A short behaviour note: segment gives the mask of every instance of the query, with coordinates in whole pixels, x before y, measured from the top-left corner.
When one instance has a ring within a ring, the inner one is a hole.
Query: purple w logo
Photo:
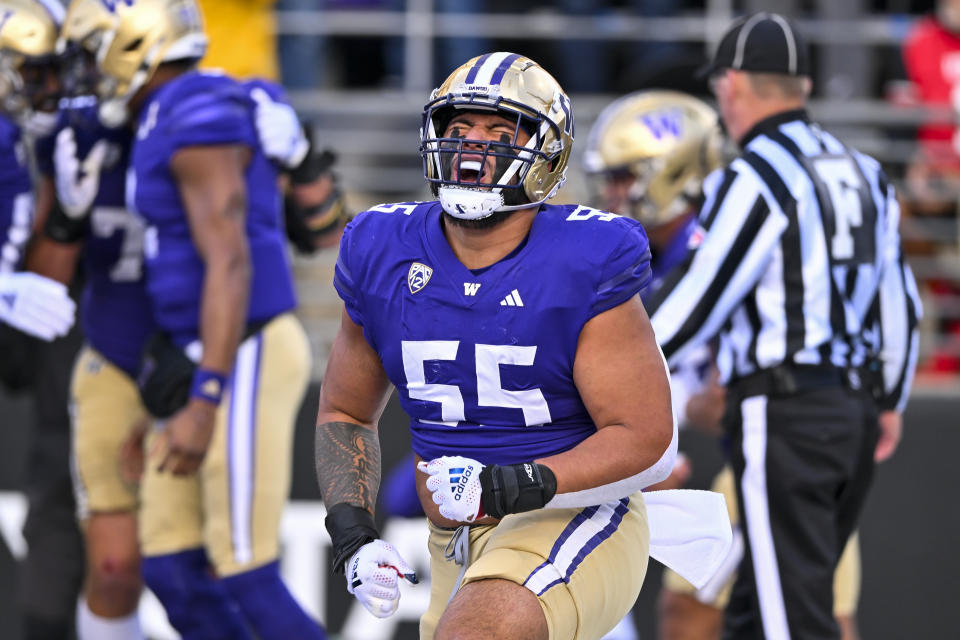
[[[133,6],[135,0],[101,0],[106,8],[112,13],[114,13],[118,5],[122,3],[128,6]]]
[[[641,120],[657,140],[661,139],[666,136],[679,137],[682,132],[682,113],[676,109],[656,112],[642,116]]]

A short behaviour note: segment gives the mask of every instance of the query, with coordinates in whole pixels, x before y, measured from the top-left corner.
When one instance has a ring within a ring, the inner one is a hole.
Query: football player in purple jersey
[[[60,91],[55,44],[63,7],[53,0],[3,0],[0,4],[0,385],[11,391],[29,391],[32,397],[31,424],[3,426],[23,426],[28,439],[22,486],[29,507],[23,529],[28,552],[20,564],[16,599],[25,639],[64,638],[72,634],[74,605],[83,571],[81,537],[72,515],[74,507],[69,470],[69,420],[66,403],[69,364],[79,344],[78,331],[69,331],[74,324],[75,306],[66,286],[25,270],[28,245],[36,236],[35,202],[28,162],[30,137],[45,133],[55,118]]]
[[[34,201],[24,131],[29,135],[43,134],[54,116],[59,95],[55,51],[58,17],[62,18],[62,8],[35,1],[0,1],[0,290],[0,344],[10,345],[4,364],[0,365],[0,379],[17,388],[22,385],[18,371],[24,363],[13,364],[14,333],[24,334],[49,341],[66,334],[74,322],[75,305],[68,295],[66,287],[35,274],[23,271],[26,249],[34,224]]]
[[[140,453],[148,416],[135,385],[141,357],[154,325],[142,269],[144,221],[125,209],[125,179],[132,133],[128,127],[108,128],[101,125],[93,96],[79,96],[64,103],[54,134],[38,139],[36,154],[44,189],[56,190],[56,205],[45,216],[44,234],[32,249],[43,254],[42,268],[58,279],[70,281],[78,250],[82,253],[85,281],[82,305],[83,330],[87,343],[73,371],[74,465],[79,518],[84,525],[88,568],[82,601],[78,605],[77,633],[80,640],[119,638],[134,640],[142,637],[136,612],[141,590],[140,563],[136,526]],[[292,107],[287,103],[279,86],[259,79],[244,84],[257,99],[257,131],[268,155],[282,166],[298,167],[303,163],[310,148]],[[77,91],[85,88],[76,76],[67,83]]]
[[[334,284],[346,304],[322,386],[316,436],[317,477],[327,510],[336,570],[345,572],[348,590],[374,615],[385,618],[397,609],[400,579],[417,582],[412,568],[378,532],[372,516],[381,474],[377,423],[392,383],[409,418],[421,504],[430,522],[431,601],[420,623],[421,638],[600,638],[631,609],[646,572],[651,537],[642,489],[668,476],[677,450],[667,371],[638,295],[651,281],[650,253],[644,229],[635,220],[583,206],[546,204],[563,183],[574,131],[570,101],[556,81],[532,59],[500,51],[474,58],[453,72],[425,106],[420,143],[426,178],[439,200],[378,206],[357,216],[343,234]]]
[[[138,526],[144,580],[162,602],[172,623],[184,638],[324,638],[324,631],[298,605],[280,579],[277,559],[279,518],[288,494],[292,429],[309,370],[309,351],[301,328],[291,314],[295,301],[280,206],[276,160],[289,167],[310,157],[299,129],[261,139],[264,115],[277,98],[275,85],[246,86],[225,75],[199,73],[193,69],[207,46],[198,9],[190,0],[143,0],[121,3],[74,0],[64,26],[65,37],[91,52],[97,61],[98,118],[106,124],[130,123],[133,137],[125,188],[126,207],[144,222],[145,291],[157,330],[147,343],[145,359],[138,374],[140,394],[157,427],[148,436],[151,453],[142,478]]]

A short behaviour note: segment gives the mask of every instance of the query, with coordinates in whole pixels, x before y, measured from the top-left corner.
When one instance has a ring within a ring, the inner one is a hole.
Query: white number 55
[[[533,366],[537,346],[492,345],[476,344],[475,349],[477,398],[480,406],[521,409],[526,427],[551,422],[550,410],[542,393],[538,388],[524,390],[508,390],[501,387],[500,364],[527,366]],[[401,341],[402,355],[409,396],[414,399],[440,403],[442,420],[438,423],[453,426],[466,419],[462,392],[457,385],[426,382],[424,363],[430,360],[455,360],[459,346],[459,341],[432,340],[428,341]]]

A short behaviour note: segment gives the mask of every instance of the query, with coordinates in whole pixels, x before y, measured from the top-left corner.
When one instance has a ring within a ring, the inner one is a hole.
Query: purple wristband
[[[216,405],[220,404],[227,380],[227,376],[221,373],[201,368],[197,368],[193,376],[190,393],[190,398],[198,398]]]

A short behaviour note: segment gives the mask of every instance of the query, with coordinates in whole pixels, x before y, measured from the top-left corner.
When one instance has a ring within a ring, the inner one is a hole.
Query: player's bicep
[[[375,428],[388,398],[390,384],[378,355],[364,338],[362,328],[353,321],[344,310],[341,315],[341,326],[334,340],[321,386],[317,425],[329,422],[353,422]]]
[[[574,380],[585,406],[599,429],[612,425],[622,425],[638,432],[642,431],[654,437],[661,432],[669,435],[672,430],[672,416],[668,375],[664,361],[658,347],[650,321],[638,296],[634,296],[625,302],[591,318],[581,331],[574,363]]]
[[[246,203],[246,191],[245,170],[250,158],[250,151],[245,145],[221,145],[217,146],[194,146],[181,148],[171,157],[170,168],[176,179],[194,242],[200,255],[206,260],[221,253],[238,251],[246,245],[245,225]]]

